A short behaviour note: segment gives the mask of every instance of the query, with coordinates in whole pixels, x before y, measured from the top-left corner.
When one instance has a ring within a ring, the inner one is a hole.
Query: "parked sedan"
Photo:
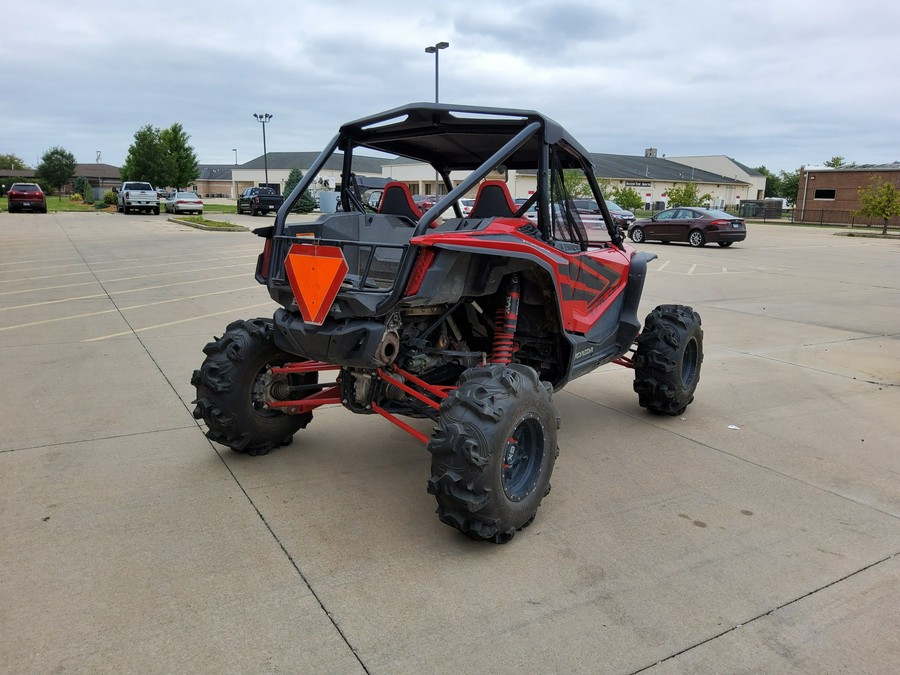
[[[635,217],[634,213],[623,208],[613,201],[606,200],[606,205],[614,222],[622,232],[626,232],[630,225],[635,221]]]
[[[637,243],[652,240],[665,242],[678,241],[688,242],[692,247],[701,247],[707,243],[716,243],[722,247],[727,247],[737,241],[743,241],[746,237],[745,220],[722,211],[696,207],[678,207],[665,210],[648,219],[635,221],[629,228],[628,233],[631,239]]]
[[[593,228],[605,229],[605,223],[599,206],[595,200],[590,199],[577,198],[572,200],[586,227]],[[615,224],[623,234],[635,219],[634,214],[630,211],[624,209],[614,202],[609,200],[605,200],[606,206]]]
[[[423,213],[428,210],[436,204],[437,198],[433,195],[413,195],[414,202]]]
[[[13,183],[7,192],[8,202],[8,209],[10,213],[26,210],[30,210],[36,212],[47,213],[47,204],[46,197],[40,186],[34,183]]]
[[[173,190],[165,200],[165,209],[166,213],[190,213],[203,214],[203,202],[197,194],[193,192],[174,192]]]

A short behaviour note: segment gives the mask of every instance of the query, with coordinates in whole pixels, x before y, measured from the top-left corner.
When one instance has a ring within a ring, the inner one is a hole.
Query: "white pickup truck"
[[[133,210],[137,211],[150,210],[157,216],[160,212],[159,199],[157,191],[148,182],[136,181],[127,181],[122,184],[117,196],[117,208],[118,212],[126,214]]]

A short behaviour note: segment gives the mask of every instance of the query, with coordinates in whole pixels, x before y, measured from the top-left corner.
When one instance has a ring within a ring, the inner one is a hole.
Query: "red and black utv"
[[[440,520],[474,538],[504,543],[532,521],[548,489],[556,457],[559,417],[551,395],[571,380],[611,362],[634,369],[639,404],[655,414],[679,415],[693,399],[703,357],[700,318],[690,307],[666,304],[651,311],[642,330],[637,314],[648,262],[656,256],[627,247],[606,208],[587,151],[556,122],[534,111],[417,103],[344,124],[277,213],[274,226],[254,231],[266,240],[255,274],[279,306],[273,316],[232,322],[223,336],[205,346],[206,359],[191,380],[197,390],[195,417],[206,422],[208,438],[241,453],[260,455],[291,442],[294,434],[308,425],[318,405],[341,405],[353,413],[380,415],[426,444],[432,458],[427,490],[436,497]],[[439,175],[446,194],[423,213],[403,181],[388,182],[376,207],[363,199],[353,161],[368,152],[425,163]],[[338,213],[324,213],[313,222],[292,222],[292,209],[306,190],[322,184],[320,172],[337,161],[341,167]],[[606,230],[586,230],[572,199],[588,194],[602,207]],[[435,425],[428,437],[402,418],[430,418]],[[470,211],[464,217],[460,200],[474,196]],[[516,204],[509,187],[527,200]]]

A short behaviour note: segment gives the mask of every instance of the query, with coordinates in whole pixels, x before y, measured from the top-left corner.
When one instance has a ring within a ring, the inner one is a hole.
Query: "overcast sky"
[[[319,151],[341,123],[410,102],[434,100],[434,59],[423,48],[442,40],[451,44],[439,54],[441,102],[536,109],[557,120],[592,152],[643,155],[645,147],[657,147],[660,156],[725,154],[749,166],[789,171],[839,155],[861,164],[900,161],[900,3],[877,0],[618,0],[547,0],[331,2],[296,1],[183,3],[33,0],[4,6],[0,58],[4,74],[0,97],[0,154],[15,153],[33,168],[47,149],[61,145],[82,162],[94,162],[99,150],[105,163],[121,166],[138,128],[182,123],[202,164],[225,164],[242,163],[262,154],[262,130],[251,114],[268,112],[274,116],[267,128],[268,151]]]

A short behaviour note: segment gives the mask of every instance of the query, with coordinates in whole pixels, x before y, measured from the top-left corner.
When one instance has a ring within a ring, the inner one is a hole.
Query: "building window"
[[[814,195],[814,199],[819,200],[834,200],[836,192],[835,189],[816,189]]]

